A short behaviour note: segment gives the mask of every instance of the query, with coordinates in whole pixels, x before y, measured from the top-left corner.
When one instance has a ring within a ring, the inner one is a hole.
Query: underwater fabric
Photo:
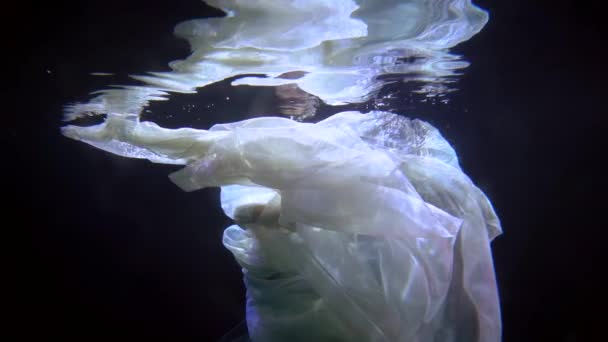
[[[491,240],[501,233],[500,223],[488,199],[461,170],[455,151],[436,129],[428,123],[385,112],[343,112],[315,124],[297,122],[284,118],[266,117],[213,126],[210,130],[170,129],[124,116],[109,116],[103,124],[87,127],[67,126],[62,129],[65,135],[122,156],[148,159],[155,162],[187,165],[169,178],[186,191],[215,186],[221,186],[222,209],[236,222],[224,231],[223,242],[242,267],[247,288],[247,323],[251,341],[499,341],[501,334],[499,302],[490,247]]]

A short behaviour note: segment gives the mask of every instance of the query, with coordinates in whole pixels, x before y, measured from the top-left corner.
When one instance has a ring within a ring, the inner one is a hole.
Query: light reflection
[[[383,76],[391,75],[403,82],[418,81],[426,82],[419,92],[431,96],[438,96],[452,91],[445,82],[469,65],[462,57],[449,52],[449,48],[467,40],[481,30],[488,20],[488,14],[467,0],[424,1],[420,0],[373,1],[369,0],[309,0],[304,7],[299,1],[255,1],[207,0],[208,4],[224,10],[228,15],[222,18],[208,18],[191,20],[178,24],[174,30],[177,36],[188,40],[193,53],[185,59],[169,63],[171,72],[150,72],[145,75],[131,75],[133,79],[140,81],[143,85],[119,85],[98,91],[89,102],[73,104],[65,108],[65,120],[73,120],[82,116],[104,114],[138,116],[151,101],[166,100],[171,93],[195,94],[197,89],[230,78],[236,77],[232,85],[275,87],[281,113],[291,117],[313,116],[320,101],[331,106],[366,102],[376,95],[385,83]],[[238,77],[253,74],[259,77]]]

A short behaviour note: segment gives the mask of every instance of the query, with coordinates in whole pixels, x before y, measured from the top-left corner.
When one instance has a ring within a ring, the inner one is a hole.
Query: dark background
[[[60,136],[62,106],[87,99],[87,94],[111,83],[126,83],[126,75],[167,69],[167,62],[188,55],[188,45],[172,36],[173,25],[183,20],[217,14],[197,0],[150,1],[136,0],[73,1],[23,2],[4,6],[3,36],[5,61],[5,127],[2,136],[5,197],[5,261],[11,271],[4,280],[15,289],[5,292],[11,305],[6,307],[16,333],[24,340],[34,336],[67,340],[118,340],[215,341],[244,318],[244,289],[239,268],[221,244],[221,232],[230,222],[220,211],[217,188],[184,194],[167,179],[167,174],[176,168],[117,157]],[[605,283],[599,275],[606,270],[603,258],[605,219],[598,218],[606,206],[600,195],[605,181],[599,178],[603,166],[604,97],[604,12],[588,1],[476,1],[490,12],[490,22],[481,33],[454,50],[472,61],[449,105],[420,104],[403,114],[429,120],[453,143],[466,173],[489,195],[502,221],[505,233],[492,243],[503,311],[504,341],[597,341],[606,314],[601,315]],[[198,125],[205,128],[218,121],[231,121],[270,110],[256,101],[268,92],[217,85],[186,101],[199,101]],[[115,78],[92,77],[89,72],[114,72]],[[171,101],[173,108],[188,104],[178,96]],[[221,102],[228,92],[233,102]],[[213,110],[203,106],[214,102]]]

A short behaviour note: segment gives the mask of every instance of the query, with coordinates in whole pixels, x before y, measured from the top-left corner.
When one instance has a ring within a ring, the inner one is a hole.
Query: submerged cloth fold
[[[384,112],[343,112],[315,124],[297,122],[281,118],[259,118],[214,126],[209,130],[182,129],[171,130],[149,123],[111,115],[100,125],[88,127],[66,126],[63,134],[116,154],[164,163],[187,165],[169,177],[186,192],[213,186],[222,186],[222,208],[237,224],[225,229],[223,242],[243,268],[247,292],[247,324],[251,340],[257,341],[499,341],[501,332],[499,303],[489,242],[501,232],[500,223],[488,199],[460,169],[455,152],[437,130],[427,123]]]

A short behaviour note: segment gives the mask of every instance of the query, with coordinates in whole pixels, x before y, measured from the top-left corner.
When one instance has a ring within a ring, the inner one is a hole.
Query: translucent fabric
[[[384,112],[343,112],[315,124],[297,122],[280,118],[258,118],[230,124],[215,125],[209,131],[189,129],[171,130],[117,116],[96,127],[64,127],[64,134],[117,154],[165,163],[186,164],[185,168],[169,176],[177,185],[187,191],[213,186],[222,186],[222,208],[237,223],[224,231],[223,242],[243,268],[247,292],[247,323],[251,341],[499,341],[501,332],[499,303],[489,242],[501,232],[500,224],[487,198],[460,169],[455,152],[435,128],[427,123]]]
[[[364,103],[374,96],[388,80],[418,81],[426,84],[417,91],[435,97],[452,89],[449,85],[469,64],[463,57],[448,50],[468,40],[481,31],[488,21],[488,13],[467,0],[266,0],[205,0],[208,5],[222,9],[228,15],[221,17],[192,19],[179,23],[173,31],[177,36],[188,41],[192,53],[188,57],[169,63],[170,71],[151,71],[144,74],[130,76],[138,81],[139,85],[119,85],[95,91],[96,96],[87,102],[72,104],[66,108],[65,117],[70,120],[95,114],[125,113],[138,116],[151,102],[169,99],[170,93],[192,93],[214,83],[233,78],[231,85],[268,86],[289,86],[314,96],[329,105]]]

